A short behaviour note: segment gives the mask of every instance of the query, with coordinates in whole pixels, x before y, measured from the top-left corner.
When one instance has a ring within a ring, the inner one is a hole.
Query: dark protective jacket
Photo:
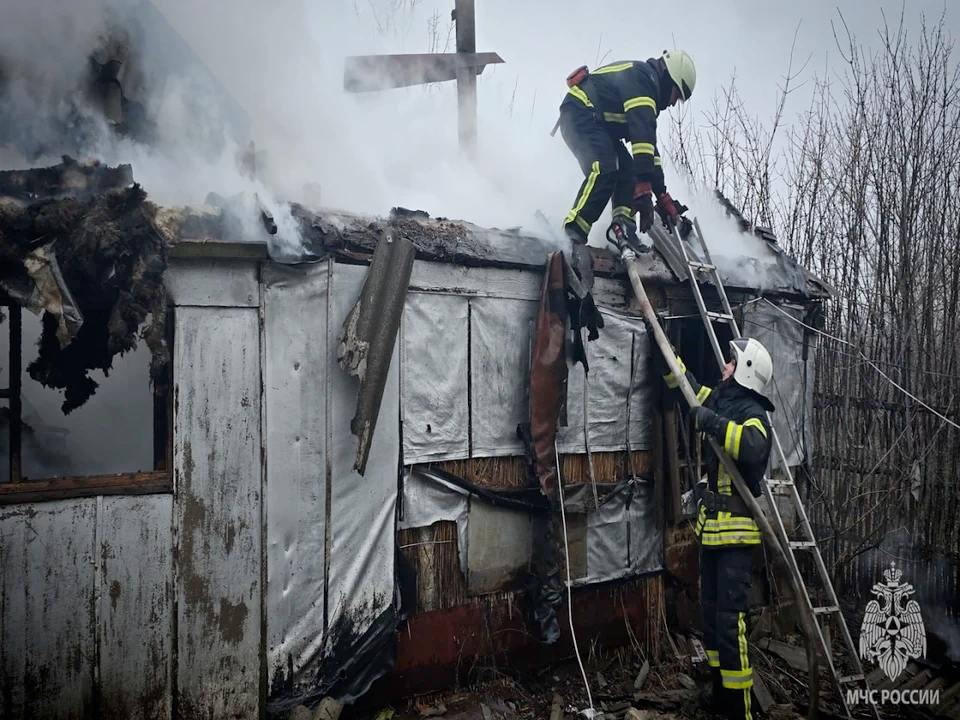
[[[654,193],[658,195],[666,190],[656,136],[658,113],[669,102],[672,86],[658,57],[644,61],[625,61],[608,64],[591,71],[582,82],[569,88],[562,104],[579,103],[596,111],[612,136],[630,142],[636,180],[650,182]]]
[[[732,378],[723,382],[715,389],[700,385],[692,373],[687,372],[686,376],[700,403],[719,415],[717,422],[701,429],[714,437],[735,462],[747,486],[755,497],[760,495],[770,453],[772,438],[766,412],[775,410],[772,403],[766,398],[736,383]],[[699,508],[695,531],[704,547],[723,547],[761,544],[760,529],[751,516],[736,512],[720,511],[709,513],[702,504]],[[731,478],[711,448],[704,447],[709,490],[721,496],[731,496],[735,494]]]

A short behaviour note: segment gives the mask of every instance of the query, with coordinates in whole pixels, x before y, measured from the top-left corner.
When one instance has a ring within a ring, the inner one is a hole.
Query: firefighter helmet
[[[752,338],[741,338],[730,342],[732,355],[731,359],[735,361],[735,367],[733,375],[734,380],[740,385],[761,394],[773,375],[773,366],[771,357],[769,353],[760,342]]]
[[[664,50],[662,58],[668,74],[678,89],[682,100],[687,101],[693,93],[696,81],[696,70],[692,58],[683,50]]]

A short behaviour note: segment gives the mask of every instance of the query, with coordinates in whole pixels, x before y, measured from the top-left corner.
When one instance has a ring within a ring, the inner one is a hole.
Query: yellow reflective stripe
[[[625,123],[627,122],[625,113],[618,113],[604,112],[603,117],[606,122]]]
[[[612,211],[613,216],[618,216],[616,215],[624,216],[628,218],[633,218],[634,212],[632,208],[628,206],[615,206]]]
[[[570,211],[565,219],[565,223],[577,221],[579,214],[587,201],[595,185],[596,180],[600,173],[599,161],[594,161],[591,166],[591,171],[588,175],[587,180],[575,206]],[[587,230],[590,229],[588,224]]]
[[[631,147],[632,153],[634,156],[644,154],[654,156],[654,146],[652,143],[640,142],[632,142]]]
[[[750,418],[743,423],[743,427],[755,427],[762,433],[765,438],[768,437],[767,431],[762,422],[759,418]]]
[[[718,487],[717,492],[722,495],[732,495],[732,478],[721,463],[718,470]]]
[[[593,105],[589,98],[583,90],[578,86],[573,86],[568,89],[568,93],[572,95],[582,102],[586,107],[591,107],[592,109]]]
[[[744,425],[737,425],[736,428],[733,442],[732,455],[733,459],[739,459],[740,450],[742,435],[744,429]]]
[[[707,649],[706,651],[708,666],[713,667],[719,668],[720,665],[719,660],[719,653],[717,650],[713,650]]]
[[[701,404],[703,404],[712,391],[710,387],[705,386],[701,386],[700,390],[697,392],[696,397],[697,401]]]
[[[743,612],[738,612],[738,638],[740,654],[740,660],[741,668],[751,672],[748,654],[745,619]]]
[[[751,703],[752,702],[751,697],[752,694],[750,689],[744,689],[744,703],[745,713],[744,720],[752,720]],[[751,686],[752,688],[752,681]]]
[[[715,547],[737,545],[757,545],[761,544],[761,537],[759,531],[753,532],[739,531],[741,532],[715,533],[702,532],[700,535],[700,541],[702,545],[709,547]]]
[[[577,215],[574,219],[576,223],[585,233],[589,233],[591,229],[592,224],[586,221],[581,215]]]
[[[646,96],[639,96],[626,100],[623,104],[624,111],[629,112],[630,110],[642,107],[647,107],[651,109],[656,113],[657,109],[657,105],[653,98]]]
[[[733,421],[728,421],[725,431],[724,440],[724,449],[726,453],[732,455],[733,451],[733,444],[735,435],[736,425]]]
[[[613,64],[594,69],[591,74],[603,74],[621,72],[633,66],[633,62],[623,62],[625,63]]]
[[[655,155],[654,160],[654,165],[657,166],[662,166],[662,162],[660,157],[659,155]]]

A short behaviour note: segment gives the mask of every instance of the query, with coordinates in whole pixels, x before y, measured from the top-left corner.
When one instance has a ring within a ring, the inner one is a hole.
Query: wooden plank
[[[151,471],[147,472],[88,476],[71,476],[6,484],[0,484],[0,505],[61,500],[69,498],[91,497],[101,495],[141,495],[159,493],[168,493],[172,491],[172,474],[168,471]]]
[[[97,558],[100,565],[98,629],[100,695],[101,702],[98,717],[108,720],[139,720],[171,718],[172,605],[170,591],[172,578],[171,495],[139,497],[112,497],[100,499],[97,539]]]
[[[31,717],[56,719],[92,716],[93,708],[96,649],[94,627],[94,532],[97,500],[53,502],[39,506],[18,506],[0,510],[0,689],[0,716],[7,718]]]
[[[216,717],[256,717],[259,712],[260,681],[261,555],[261,391],[258,311],[251,308],[208,308],[177,308],[174,359],[175,392],[174,463],[176,496],[175,523],[177,534],[175,581],[178,655],[174,713],[186,719]]]
[[[239,307],[257,307],[259,303],[258,266],[254,261],[217,258],[197,258],[193,259],[172,259],[163,279],[170,299],[175,306]]]

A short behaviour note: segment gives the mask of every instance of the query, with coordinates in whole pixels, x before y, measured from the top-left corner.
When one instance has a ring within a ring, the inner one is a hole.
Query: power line
[[[765,302],[793,322],[802,326],[815,333],[851,347],[855,350],[858,356],[899,391],[956,429],[960,430],[960,425],[944,415],[926,403],[887,375],[874,361],[869,358],[856,346],[851,342],[825,332],[800,321],[764,297]]]

